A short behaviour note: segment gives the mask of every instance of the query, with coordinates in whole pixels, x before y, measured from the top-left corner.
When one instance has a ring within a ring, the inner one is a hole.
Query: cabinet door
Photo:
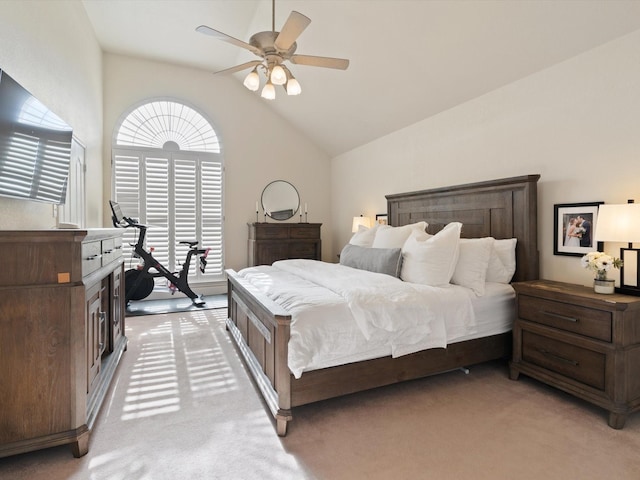
[[[87,336],[86,340],[87,352],[87,394],[91,394],[95,387],[96,381],[100,372],[101,358],[103,347],[103,342],[101,342],[101,329],[104,318],[102,307],[101,283],[97,283],[86,290],[86,330]]]
[[[122,278],[122,269],[117,269],[111,276],[111,317],[110,321],[111,339],[109,351],[111,352],[115,349],[117,342],[124,334],[123,328],[124,312],[123,301],[124,297],[121,296],[123,283]]]

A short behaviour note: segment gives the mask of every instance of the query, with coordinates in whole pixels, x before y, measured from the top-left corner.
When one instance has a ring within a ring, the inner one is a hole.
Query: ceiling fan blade
[[[349,59],[344,59],[328,57],[324,57],[305,55],[293,55],[290,59],[291,62],[295,64],[329,68],[345,70],[349,67]]]
[[[235,38],[211,28],[205,25],[201,25],[196,28],[197,32],[205,34],[234,45],[248,50],[259,56],[263,56],[263,52],[259,49],[245,42]]]
[[[260,60],[258,60],[248,62],[232,67],[219,71],[213,73],[215,74],[229,74],[244,70],[249,68],[254,67],[262,63]]]
[[[308,17],[295,11],[292,11],[280,32],[274,43],[275,47],[281,51],[285,51],[289,50],[300,34],[304,31],[311,21]]]

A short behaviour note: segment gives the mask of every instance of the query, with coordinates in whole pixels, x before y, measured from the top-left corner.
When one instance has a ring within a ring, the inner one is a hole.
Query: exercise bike
[[[125,272],[125,291],[126,297],[125,304],[128,305],[131,300],[141,300],[147,297],[153,290],[155,286],[155,278],[164,277],[170,282],[169,287],[173,295],[177,289],[192,300],[193,304],[200,307],[205,305],[205,301],[190,288],[188,281],[188,275],[193,255],[199,256],[200,270],[203,274],[207,263],[206,259],[210,249],[198,249],[198,241],[181,241],[180,244],[189,246],[186,258],[181,270],[177,272],[172,272],[155,259],[150,251],[145,250],[144,244],[147,226],[139,223],[134,219],[124,216],[118,203],[109,201],[112,212],[113,225],[118,228],[134,227],[139,230],[137,242],[131,245],[134,249],[134,257],[142,258],[142,265],[134,269],[130,269]]]

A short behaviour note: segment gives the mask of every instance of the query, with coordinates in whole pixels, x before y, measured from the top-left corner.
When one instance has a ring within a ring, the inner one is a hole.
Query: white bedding
[[[509,285],[489,284],[485,296],[479,298],[469,289],[453,285],[444,288],[408,283],[387,275],[359,270],[341,265],[308,260],[285,260],[269,266],[252,267],[240,271],[239,275],[249,281],[290,312],[292,317],[288,356],[289,368],[297,379],[306,371],[389,355],[398,356],[430,348],[444,348],[449,343],[510,330],[513,319],[513,290]],[[496,316],[492,306],[496,297],[503,313]],[[487,318],[502,318],[501,322],[487,324]]]

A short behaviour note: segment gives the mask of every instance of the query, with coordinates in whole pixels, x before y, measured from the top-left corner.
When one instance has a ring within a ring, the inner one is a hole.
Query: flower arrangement
[[[587,268],[595,272],[596,272],[596,280],[605,280],[607,277],[607,272],[613,268],[619,269],[624,264],[620,258],[615,258],[602,252],[589,252],[581,258],[581,264],[583,268]]]

